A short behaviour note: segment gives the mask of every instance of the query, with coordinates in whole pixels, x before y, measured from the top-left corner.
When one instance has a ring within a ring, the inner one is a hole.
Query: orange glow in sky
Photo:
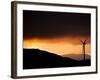
[[[54,53],[59,55],[72,54],[81,54],[82,52],[82,44],[78,38],[73,38],[75,39],[71,38],[67,38],[63,37],[64,38],[57,38],[45,39],[41,39],[37,38],[27,39],[23,40],[23,48],[33,48],[37,49],[37,48],[41,50],[43,50]],[[86,46],[86,54],[90,54],[90,43],[87,43]]]

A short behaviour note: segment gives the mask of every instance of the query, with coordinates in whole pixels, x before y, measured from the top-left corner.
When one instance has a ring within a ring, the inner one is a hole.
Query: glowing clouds
[[[61,38],[47,39],[40,39],[36,38],[28,39],[24,40],[23,45],[24,48],[36,48],[47,51],[58,54],[58,55],[71,54],[78,54],[82,53],[82,46],[80,41],[77,41],[77,39],[66,38],[64,37],[65,38]],[[89,54],[90,54],[90,44],[89,42],[86,46],[86,53]]]

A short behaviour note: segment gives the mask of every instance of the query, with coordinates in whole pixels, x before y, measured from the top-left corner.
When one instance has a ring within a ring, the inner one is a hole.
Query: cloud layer
[[[90,25],[91,27],[90,23],[91,25],[90,19],[91,21],[90,16],[92,15],[88,14],[84,13],[85,14],[81,13],[67,13],[61,12],[63,13],[57,12],[48,12],[44,11],[46,12],[42,11],[28,11],[24,10],[23,13],[23,37],[24,39],[33,38],[47,38],[45,39],[49,38],[47,39],[52,38],[67,37],[90,37],[91,30]]]

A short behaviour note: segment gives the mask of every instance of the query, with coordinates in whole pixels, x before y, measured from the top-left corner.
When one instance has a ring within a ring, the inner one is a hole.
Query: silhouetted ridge
[[[73,59],[65,57],[60,56],[56,54],[41,50],[37,49],[23,49],[23,69],[27,69],[42,68],[46,68],[61,67],[67,67],[80,66],[84,66],[82,62],[82,61],[73,60]],[[89,64],[91,63],[87,64],[87,65],[91,65]]]
[[[62,55],[64,57],[68,57],[72,59],[80,61],[81,60],[83,60],[83,54],[77,54],[72,53],[68,54]],[[91,59],[91,56],[87,54],[85,56],[87,60]]]

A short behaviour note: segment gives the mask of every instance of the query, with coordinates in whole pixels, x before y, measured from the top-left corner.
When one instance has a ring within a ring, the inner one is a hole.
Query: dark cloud
[[[90,20],[91,20],[90,17],[92,15],[88,14],[84,13],[85,14],[81,13],[74,13],[54,12],[38,11],[30,11],[24,10],[23,13],[23,36],[24,40],[26,38],[31,38],[35,37],[40,38],[51,38],[56,37],[71,36],[78,36],[89,37],[90,35],[90,29],[91,31],[90,26],[91,26],[90,23],[91,25]]]

